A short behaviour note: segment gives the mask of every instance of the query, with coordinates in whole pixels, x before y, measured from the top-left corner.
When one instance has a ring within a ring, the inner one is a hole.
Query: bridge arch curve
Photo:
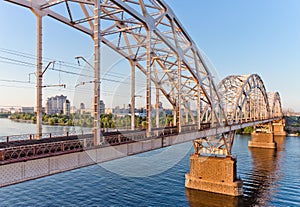
[[[222,104],[226,115],[229,122],[241,122],[245,119],[255,120],[256,119],[265,119],[270,117],[270,110],[269,103],[268,94],[265,87],[263,82],[260,76],[256,74],[249,75],[234,75],[228,76],[221,81],[218,86],[222,98]]]
[[[270,111],[270,116],[273,117],[282,117],[282,108],[280,94],[277,92],[269,92],[268,95]]]
[[[97,30],[95,21],[96,17],[94,9],[96,6],[95,0],[78,0],[74,1],[60,0],[45,0],[41,1],[21,0],[5,0],[31,9],[36,15],[48,16],[95,38],[99,31],[101,34],[101,41],[106,45],[129,61],[132,68],[140,70],[146,77],[146,81],[147,93],[146,91],[147,127],[151,131],[150,117],[151,103],[151,87],[152,83],[157,89],[158,93],[164,96],[174,109],[178,125],[183,125],[181,108],[185,110],[190,119],[194,123],[199,122],[198,126],[200,129],[200,106],[209,108],[210,114],[210,119],[214,120],[211,124],[221,125],[226,122],[217,86],[214,81],[214,78],[205,59],[195,44],[170,7],[162,0],[134,0],[130,1],[112,0],[101,1],[100,11],[101,23],[101,31]],[[197,111],[197,119],[191,111]],[[212,120],[206,120],[208,123]]]
[[[136,69],[140,70],[146,77],[146,88],[145,99],[147,116],[146,125],[147,136],[151,137],[151,108],[154,92],[157,100],[162,94],[173,108],[175,121],[179,132],[181,132],[181,125],[188,124],[190,120],[197,125],[199,131],[203,122],[208,122],[212,128],[231,124],[227,121],[240,122],[244,119],[261,119],[270,117],[270,110],[273,114],[280,114],[281,108],[280,97],[276,95],[270,107],[267,93],[262,80],[257,74],[229,76],[217,86],[208,63],[172,10],[163,0],[132,0],[128,1],[118,0],[40,0],[5,0],[22,6],[32,10],[42,25],[41,18],[47,16],[87,34],[94,39],[94,48],[98,47],[100,41],[130,62],[133,77]],[[234,133],[227,134],[217,131],[221,135],[215,140],[207,140],[207,149],[211,152],[221,149],[229,156],[234,138]],[[132,78],[131,106],[135,106],[135,99],[134,78]],[[95,71],[99,62],[96,58],[99,54],[99,50],[95,55]],[[187,122],[182,118],[184,109]],[[95,74],[94,84],[98,82]],[[42,51],[40,41],[40,45],[38,49]],[[99,24],[101,18],[101,29]],[[215,134],[211,135],[215,139]],[[152,87],[156,89],[155,93]],[[101,2],[101,6],[97,3]]]

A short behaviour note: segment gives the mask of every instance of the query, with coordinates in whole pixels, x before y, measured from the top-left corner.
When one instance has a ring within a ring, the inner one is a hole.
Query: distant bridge
[[[205,59],[172,10],[163,0],[45,0],[41,1],[17,0],[4,0],[28,8],[35,14],[37,21],[37,122],[37,137],[39,141],[29,141],[19,144],[7,142],[1,150],[0,161],[6,163],[11,161],[41,157],[46,157],[52,153],[61,154],[80,151],[84,149],[91,150],[104,149],[107,144],[127,146],[125,155],[133,154],[187,141],[193,141],[196,155],[191,157],[191,173],[186,176],[186,187],[233,195],[241,195],[241,181],[237,180],[235,173],[235,159],[231,157],[231,152],[234,141],[235,130],[248,126],[258,126],[259,130],[255,134],[253,139],[249,144],[256,147],[275,147],[273,136],[274,132],[283,132],[282,111],[279,93],[275,92],[268,93],[260,76],[256,74],[248,75],[236,75],[228,76],[218,84],[216,83]],[[42,143],[42,73],[42,18],[48,16],[89,35],[94,41],[94,123],[93,134],[87,135],[82,135],[81,139],[59,138],[59,142],[52,142]],[[133,131],[129,133],[101,135],[99,118],[100,84],[100,42],[106,45],[129,61],[132,70],[131,79],[131,127]],[[135,72],[137,68],[146,76],[146,131],[134,131],[135,85]],[[174,121],[174,128],[160,129],[159,122],[154,127],[151,121],[151,98],[155,94],[156,119],[159,120],[159,103],[161,95],[173,106]],[[207,170],[211,166],[214,173],[223,172],[213,179],[198,168],[203,164],[201,160],[203,155],[210,157],[204,166]],[[214,161],[214,155],[220,155],[221,160]],[[225,169],[231,169],[229,174]],[[154,84],[155,91],[151,90]],[[196,111],[196,116],[191,112]],[[95,158],[94,162],[100,161]],[[186,112],[184,117],[182,111]]]

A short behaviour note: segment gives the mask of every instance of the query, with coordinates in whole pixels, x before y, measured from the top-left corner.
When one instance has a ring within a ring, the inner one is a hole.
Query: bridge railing
[[[118,140],[119,138],[117,135],[121,133],[122,135],[126,135],[126,137],[130,136],[131,138],[129,139],[137,141],[141,140],[146,138],[145,130],[144,129],[119,131],[117,128],[115,131],[107,132],[102,131],[103,136],[108,133],[112,140]],[[86,129],[84,130],[75,130],[63,132],[55,132],[43,133],[40,137],[39,135],[39,139],[47,139],[65,137],[74,136],[78,136],[82,135],[83,136],[88,134],[92,134],[92,129]],[[6,143],[19,141],[34,140],[38,137],[37,134],[32,133],[30,134],[24,134],[4,136],[0,136],[0,146],[1,148],[1,143]],[[151,133],[151,137],[158,136],[162,136],[176,134],[177,130],[176,126],[174,127],[169,127],[153,128],[152,132]],[[182,126],[182,133],[190,131],[198,130],[196,124],[189,124],[191,125],[186,125]],[[208,128],[210,125],[210,123],[205,123],[201,124],[201,130]],[[125,136],[121,136],[121,140],[123,140]],[[133,135],[130,134],[135,134]]]
[[[147,139],[145,131],[146,130],[141,129],[137,130],[133,130],[119,131],[106,132],[102,131],[102,136],[103,134],[105,144],[117,144],[132,141],[137,141]],[[58,132],[44,133],[40,136],[40,140],[45,140],[45,142],[49,142],[49,139],[56,138],[81,137],[89,135],[90,137],[92,134],[92,130],[91,130],[69,131],[63,132]],[[32,141],[36,140],[37,134],[24,134],[20,135],[0,136],[0,148],[11,146],[4,145],[9,143],[15,145],[19,145],[26,144],[22,142],[28,140]],[[150,137],[157,137],[170,135],[174,135],[178,133],[176,126],[175,127],[171,127],[153,128],[152,132]],[[197,124],[192,124],[190,125],[186,125],[182,126],[182,130],[181,133],[189,132],[197,130]],[[234,120],[228,125],[244,123],[251,121],[257,121],[257,118],[248,119],[250,118],[244,119]],[[205,129],[210,128],[210,123],[202,123],[200,130],[204,130]]]
[[[64,136],[69,137],[67,136],[78,135],[90,134],[93,132],[90,130],[70,130],[72,131],[60,132],[55,132],[43,133],[40,137],[39,135],[39,139],[44,139],[60,137]],[[2,142],[19,141],[30,140],[34,140],[38,137],[37,134],[32,133],[30,134],[23,134],[4,136],[0,136],[0,143]]]
[[[74,152],[82,151],[86,142],[84,139],[78,139],[76,140],[72,140],[56,142],[45,143],[21,146],[12,147],[8,148],[0,149],[0,162],[1,164],[5,164],[15,162],[24,161],[32,159],[47,157],[57,155],[69,153]]]
[[[4,137],[4,141],[0,143],[0,164],[4,164],[51,156],[70,153],[91,149],[95,147],[92,133],[85,133],[67,133],[63,136],[60,134],[51,134],[45,136],[41,139],[35,141],[34,136],[26,135],[12,136],[14,140]],[[146,137],[146,130],[123,131],[103,132],[103,141],[102,145],[96,147],[104,147],[117,145],[135,142],[148,139],[153,139],[166,136],[178,135],[177,127],[165,127],[161,128],[152,128],[151,137]],[[182,133],[186,133],[197,130],[197,125],[187,125],[182,127]],[[200,129],[203,130],[209,128],[210,124],[203,124]]]
[[[25,139],[11,141],[8,139],[0,143],[0,164],[4,164],[39,158],[43,157],[47,157],[55,155],[71,153],[85,150],[86,149],[91,149],[97,147],[104,147],[117,145],[158,138],[168,136],[174,136],[179,134],[177,128],[178,127],[167,127],[163,128],[152,128],[151,137],[147,137],[145,130],[124,131],[102,132],[103,141],[101,146],[94,146],[93,134],[81,132],[80,134],[76,133],[67,133],[63,137],[59,134],[56,136],[51,135],[38,140],[32,139],[23,140]],[[198,131],[197,125],[194,124],[182,126],[182,133],[189,133],[193,131]],[[210,123],[203,123],[200,130],[211,129]],[[20,137],[29,136],[27,135],[20,135]]]

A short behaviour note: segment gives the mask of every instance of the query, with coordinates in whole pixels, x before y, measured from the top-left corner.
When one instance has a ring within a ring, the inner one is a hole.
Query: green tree
[[[144,129],[146,126],[146,121],[142,121],[142,122],[141,124]]]
[[[251,134],[253,131],[253,127],[251,126],[247,126],[249,127],[244,128],[244,133],[247,134]]]
[[[58,124],[62,126],[66,125],[65,124],[65,122],[63,118],[58,118]]]
[[[31,119],[33,123],[36,123],[36,116],[32,116]]]
[[[49,118],[48,121],[49,126],[50,125],[54,125],[55,123],[55,122],[54,118]]]

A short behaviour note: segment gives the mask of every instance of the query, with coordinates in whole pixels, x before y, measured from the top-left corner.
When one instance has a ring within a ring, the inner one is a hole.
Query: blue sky
[[[241,0],[228,0],[224,1],[214,0],[196,0],[192,1],[170,1],[169,3],[174,9],[177,15],[196,43],[208,56],[215,66],[220,77],[222,78],[230,74],[244,74],[255,73],[259,74],[262,78],[268,91],[278,91],[280,92],[284,108],[292,108],[297,111],[300,111],[300,87],[298,83],[300,75],[300,1],[296,0],[289,0],[285,1],[281,0],[253,0],[249,1]]]
[[[241,0],[191,0],[187,1],[173,0],[166,0],[199,48],[204,51],[213,63],[221,79],[230,74],[245,74],[256,73],[261,76],[268,91],[280,91],[284,108],[292,108],[296,111],[300,111],[300,84],[298,84],[300,76],[300,1],[296,0],[253,0],[249,1]],[[1,75],[0,79],[28,81],[28,74],[35,71],[34,67],[28,67],[5,64],[3,57],[7,57],[6,49],[22,52],[35,55],[35,17],[29,10],[0,0],[0,69]],[[80,55],[92,59],[93,43],[90,37],[49,18],[44,18],[44,48],[43,53],[44,57],[75,63],[74,57]],[[0,106],[23,105],[27,106],[34,105],[35,95],[34,85],[22,83],[11,83],[0,80]],[[48,88],[44,90],[44,99],[52,95],[65,94],[72,97],[72,91],[80,79],[74,80],[74,76],[50,71],[46,73],[45,82],[49,84],[64,83],[73,87],[72,89]],[[104,96],[114,90],[104,87]],[[35,63],[35,59],[28,59],[27,61]],[[85,72],[90,73],[87,67]],[[121,92],[120,96],[127,95]],[[59,68],[64,66],[55,65]],[[85,90],[89,90],[88,85]]]

